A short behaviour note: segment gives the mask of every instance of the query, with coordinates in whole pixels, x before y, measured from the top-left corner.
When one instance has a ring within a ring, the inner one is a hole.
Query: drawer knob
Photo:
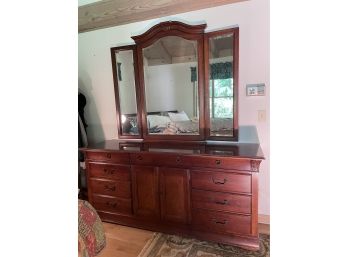
[[[117,203],[107,202],[106,201],[106,205],[114,208],[117,206]]]
[[[176,162],[179,163],[181,162],[181,158],[179,156],[176,158]]]
[[[219,224],[223,225],[227,224],[227,221],[225,220],[221,221],[213,219],[215,220],[212,221],[216,223],[214,224]]]
[[[137,158],[137,160],[141,160],[139,161],[143,160],[143,157],[140,155],[138,155]]]
[[[109,153],[108,152],[106,156],[108,157],[106,158],[111,158],[111,154]]]
[[[215,159],[215,164],[218,165],[220,165],[221,164],[221,160],[217,159],[216,161]]]
[[[223,201],[215,201],[215,203],[220,205],[224,205],[228,204],[228,201],[226,199]]]
[[[105,190],[110,191],[115,191],[116,189],[116,187],[114,186],[105,185],[104,188]]]
[[[226,177],[225,179],[224,177],[223,181],[215,180],[217,179],[212,178],[213,183],[216,184],[225,184],[227,181]]]
[[[109,170],[105,168],[104,171],[105,174],[113,175],[116,171],[114,170]]]

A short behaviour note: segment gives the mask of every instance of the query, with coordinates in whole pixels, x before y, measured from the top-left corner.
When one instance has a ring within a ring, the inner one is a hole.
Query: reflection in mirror
[[[196,80],[197,60],[197,41],[189,40],[175,36],[166,36],[158,40],[148,47],[143,49],[143,59],[147,117],[147,125],[149,134],[179,135],[199,135],[199,124],[198,119],[199,115],[198,100],[198,85]]]
[[[121,131],[122,135],[139,135],[137,123],[137,110],[136,95],[135,82],[134,71],[133,54],[133,50],[117,50],[115,54],[116,54],[116,63],[119,98],[119,102],[121,121]]]
[[[209,39],[209,70],[210,74],[209,89],[210,113],[210,136],[233,136],[233,62],[233,34],[225,34],[225,35],[213,37]]]

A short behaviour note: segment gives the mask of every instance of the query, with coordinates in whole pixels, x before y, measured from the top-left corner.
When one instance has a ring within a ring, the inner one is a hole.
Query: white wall
[[[193,84],[191,81],[191,72],[190,67],[197,66],[195,63],[178,63],[174,64],[169,64],[150,66],[145,66],[146,86],[146,98],[147,112],[166,111],[174,110],[183,111],[191,118],[193,117]]]
[[[181,14],[164,18],[145,21],[94,31],[79,34],[79,89],[85,93],[87,98],[86,117],[89,126],[87,130],[90,141],[98,141],[117,138],[115,104],[110,53],[110,47],[132,43],[130,36],[137,35],[144,32],[153,25],[165,20],[180,20],[190,24],[207,23],[207,31],[216,30],[236,26],[240,27],[239,52],[239,109],[240,141],[247,142],[256,140],[255,136],[250,132],[257,130],[260,143],[266,158],[262,163],[260,169],[260,191],[259,214],[270,214],[269,191],[269,162],[270,158],[269,141],[269,58],[270,54],[269,47],[269,0],[251,0],[243,2]],[[258,97],[246,97],[245,92],[245,85],[252,83],[266,83],[266,96]],[[266,121],[258,121],[258,110],[266,110]]]

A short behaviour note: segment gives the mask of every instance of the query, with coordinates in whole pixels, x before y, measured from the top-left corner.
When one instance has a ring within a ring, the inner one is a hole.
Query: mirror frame
[[[238,103],[239,71],[239,29],[237,26],[236,28],[232,28],[205,33],[204,38],[204,55],[206,59],[204,64],[205,66],[205,116],[206,140],[219,140],[238,141]],[[211,126],[209,96],[209,83],[210,79],[209,77],[210,73],[209,66],[210,66],[209,59],[209,39],[218,36],[222,36],[227,34],[233,34],[233,89],[233,136],[211,136],[210,128]]]
[[[115,95],[116,113],[116,123],[118,130],[118,137],[121,139],[142,139],[142,132],[141,111],[142,105],[140,104],[139,87],[138,70],[138,66],[136,50],[136,45],[125,45],[127,46],[115,47],[110,48],[111,54],[111,58],[113,74],[114,90]],[[126,51],[128,50],[133,50],[134,82],[135,90],[136,94],[137,110],[137,119],[138,135],[123,134],[122,128],[122,124],[121,120],[122,116],[120,107],[119,92],[118,77],[117,70],[117,66],[116,51]]]
[[[205,132],[204,91],[204,29],[206,28],[206,24],[194,25],[190,25],[175,21],[169,21],[160,23],[154,26],[141,35],[131,37],[136,43],[137,54],[140,94],[140,104],[142,107],[142,120],[143,136],[144,140],[175,140],[190,141],[205,140]],[[143,63],[143,49],[149,46],[161,38],[166,37],[167,36],[177,36],[189,40],[193,40],[197,41],[197,60],[198,80],[199,124],[199,135],[158,135],[148,133],[145,89],[145,85]]]
[[[112,65],[114,86],[116,110],[116,120],[118,131],[118,139],[142,139],[146,142],[157,141],[187,141],[202,141],[211,140],[224,141],[238,141],[239,134],[238,123],[238,114],[239,60],[239,26],[226,29],[205,32],[206,24],[194,25],[190,25],[176,21],[166,21],[158,24],[152,27],[142,34],[130,37],[135,41],[136,44],[110,48]],[[143,49],[149,46],[161,38],[168,36],[177,36],[189,40],[196,40],[197,44],[198,97],[199,105],[199,135],[181,135],[149,134],[147,124],[147,118],[145,88],[143,61]],[[213,37],[219,36],[232,33],[234,38],[233,45],[233,136],[210,136],[210,126],[209,85],[209,39]],[[133,55],[135,87],[137,106],[137,123],[139,135],[122,134],[122,128],[117,70],[116,50],[133,50]]]

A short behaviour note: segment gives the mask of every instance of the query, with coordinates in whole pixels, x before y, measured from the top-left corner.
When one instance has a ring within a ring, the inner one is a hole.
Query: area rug
[[[260,234],[260,249],[257,251],[250,251],[237,247],[221,244],[202,241],[190,238],[183,238],[178,236],[162,234],[163,233],[156,233],[153,238],[142,250],[138,257],[270,257],[270,239],[269,235]]]

